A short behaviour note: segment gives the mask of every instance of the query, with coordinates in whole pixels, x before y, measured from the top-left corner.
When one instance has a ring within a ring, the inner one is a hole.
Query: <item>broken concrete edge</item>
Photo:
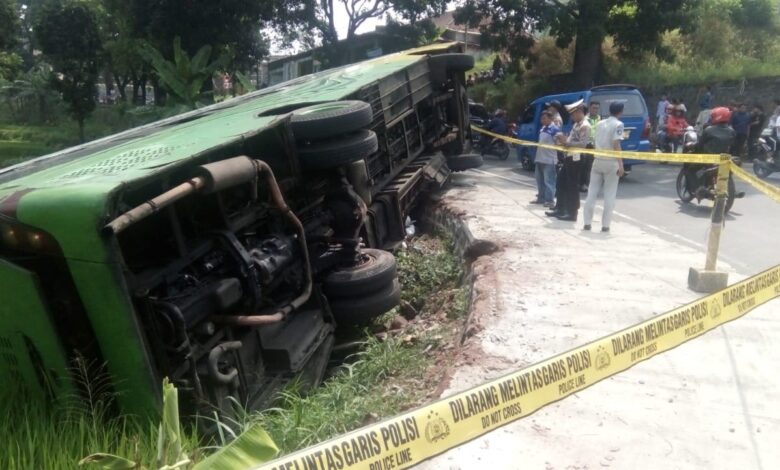
[[[695,292],[704,293],[713,293],[725,289],[728,285],[728,273],[726,272],[713,271],[691,267],[689,270],[688,281],[688,287]]]
[[[454,253],[463,260],[464,275],[463,284],[468,287],[468,313],[462,331],[460,345],[464,345],[467,340],[481,330],[479,320],[475,318],[476,304],[481,300],[476,287],[478,278],[485,274],[484,269],[475,269],[478,259],[499,251],[499,246],[488,240],[483,240],[475,238],[470,230],[462,212],[456,211],[450,207],[439,197],[434,197],[420,209],[419,221],[423,229],[427,231],[437,231],[452,237]],[[492,263],[485,263],[488,269],[492,268]]]

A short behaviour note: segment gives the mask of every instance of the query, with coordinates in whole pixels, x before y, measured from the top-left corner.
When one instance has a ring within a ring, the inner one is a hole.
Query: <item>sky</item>
[[[339,1],[336,1],[334,7],[335,7],[334,16],[336,27],[338,31],[340,40],[341,39],[345,38],[347,33],[349,18],[343,3]],[[370,18],[361,25],[356,32],[359,34],[372,31],[374,30],[376,25],[385,24],[384,18]]]

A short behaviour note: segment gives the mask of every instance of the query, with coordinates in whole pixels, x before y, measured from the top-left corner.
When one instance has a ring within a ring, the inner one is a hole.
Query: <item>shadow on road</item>
[[[678,199],[674,201],[678,206],[678,213],[683,213],[698,218],[711,219],[712,207],[694,203],[684,203]],[[725,215],[725,220],[730,221],[737,220],[736,216],[741,216],[742,214],[733,212],[733,210]]]

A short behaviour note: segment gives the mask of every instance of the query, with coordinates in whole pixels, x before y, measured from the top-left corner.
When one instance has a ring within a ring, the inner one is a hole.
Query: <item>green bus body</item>
[[[125,412],[143,415],[156,411],[159,405],[159,380],[127,284],[127,272],[116,237],[106,235],[102,227],[125,209],[118,196],[157,180],[167,178],[194,164],[256,152],[252,138],[284,124],[288,111],[305,105],[354,97],[357,92],[427,61],[429,54],[459,50],[455,44],[443,44],[401,53],[312,75],[193,112],[0,170],[0,245],[15,255],[0,260],[0,354],[0,368],[3,384],[16,384],[39,396],[73,393],[76,389],[70,368],[74,348],[97,351],[112,378],[120,406]],[[297,175],[295,165],[287,169],[274,169],[280,179]],[[63,327],[73,333],[67,341],[58,333]]]

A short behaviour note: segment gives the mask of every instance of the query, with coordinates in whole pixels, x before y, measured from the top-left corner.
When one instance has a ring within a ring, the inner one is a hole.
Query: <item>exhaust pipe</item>
[[[216,316],[212,318],[216,322],[250,326],[273,323],[283,320],[289,313],[303,305],[311,297],[313,282],[309,254],[303,225],[287,204],[270,166],[262,160],[254,160],[247,156],[241,156],[206,164],[199,167],[199,175],[132,209],[122,214],[107,224],[103,229],[106,233],[117,235],[132,225],[195,192],[214,193],[241,184],[253,182],[253,198],[257,197],[257,180],[262,176],[267,182],[272,202],[296,229],[304,260],[306,275],[306,285],[302,293],[283,307],[272,313],[243,316]]]

